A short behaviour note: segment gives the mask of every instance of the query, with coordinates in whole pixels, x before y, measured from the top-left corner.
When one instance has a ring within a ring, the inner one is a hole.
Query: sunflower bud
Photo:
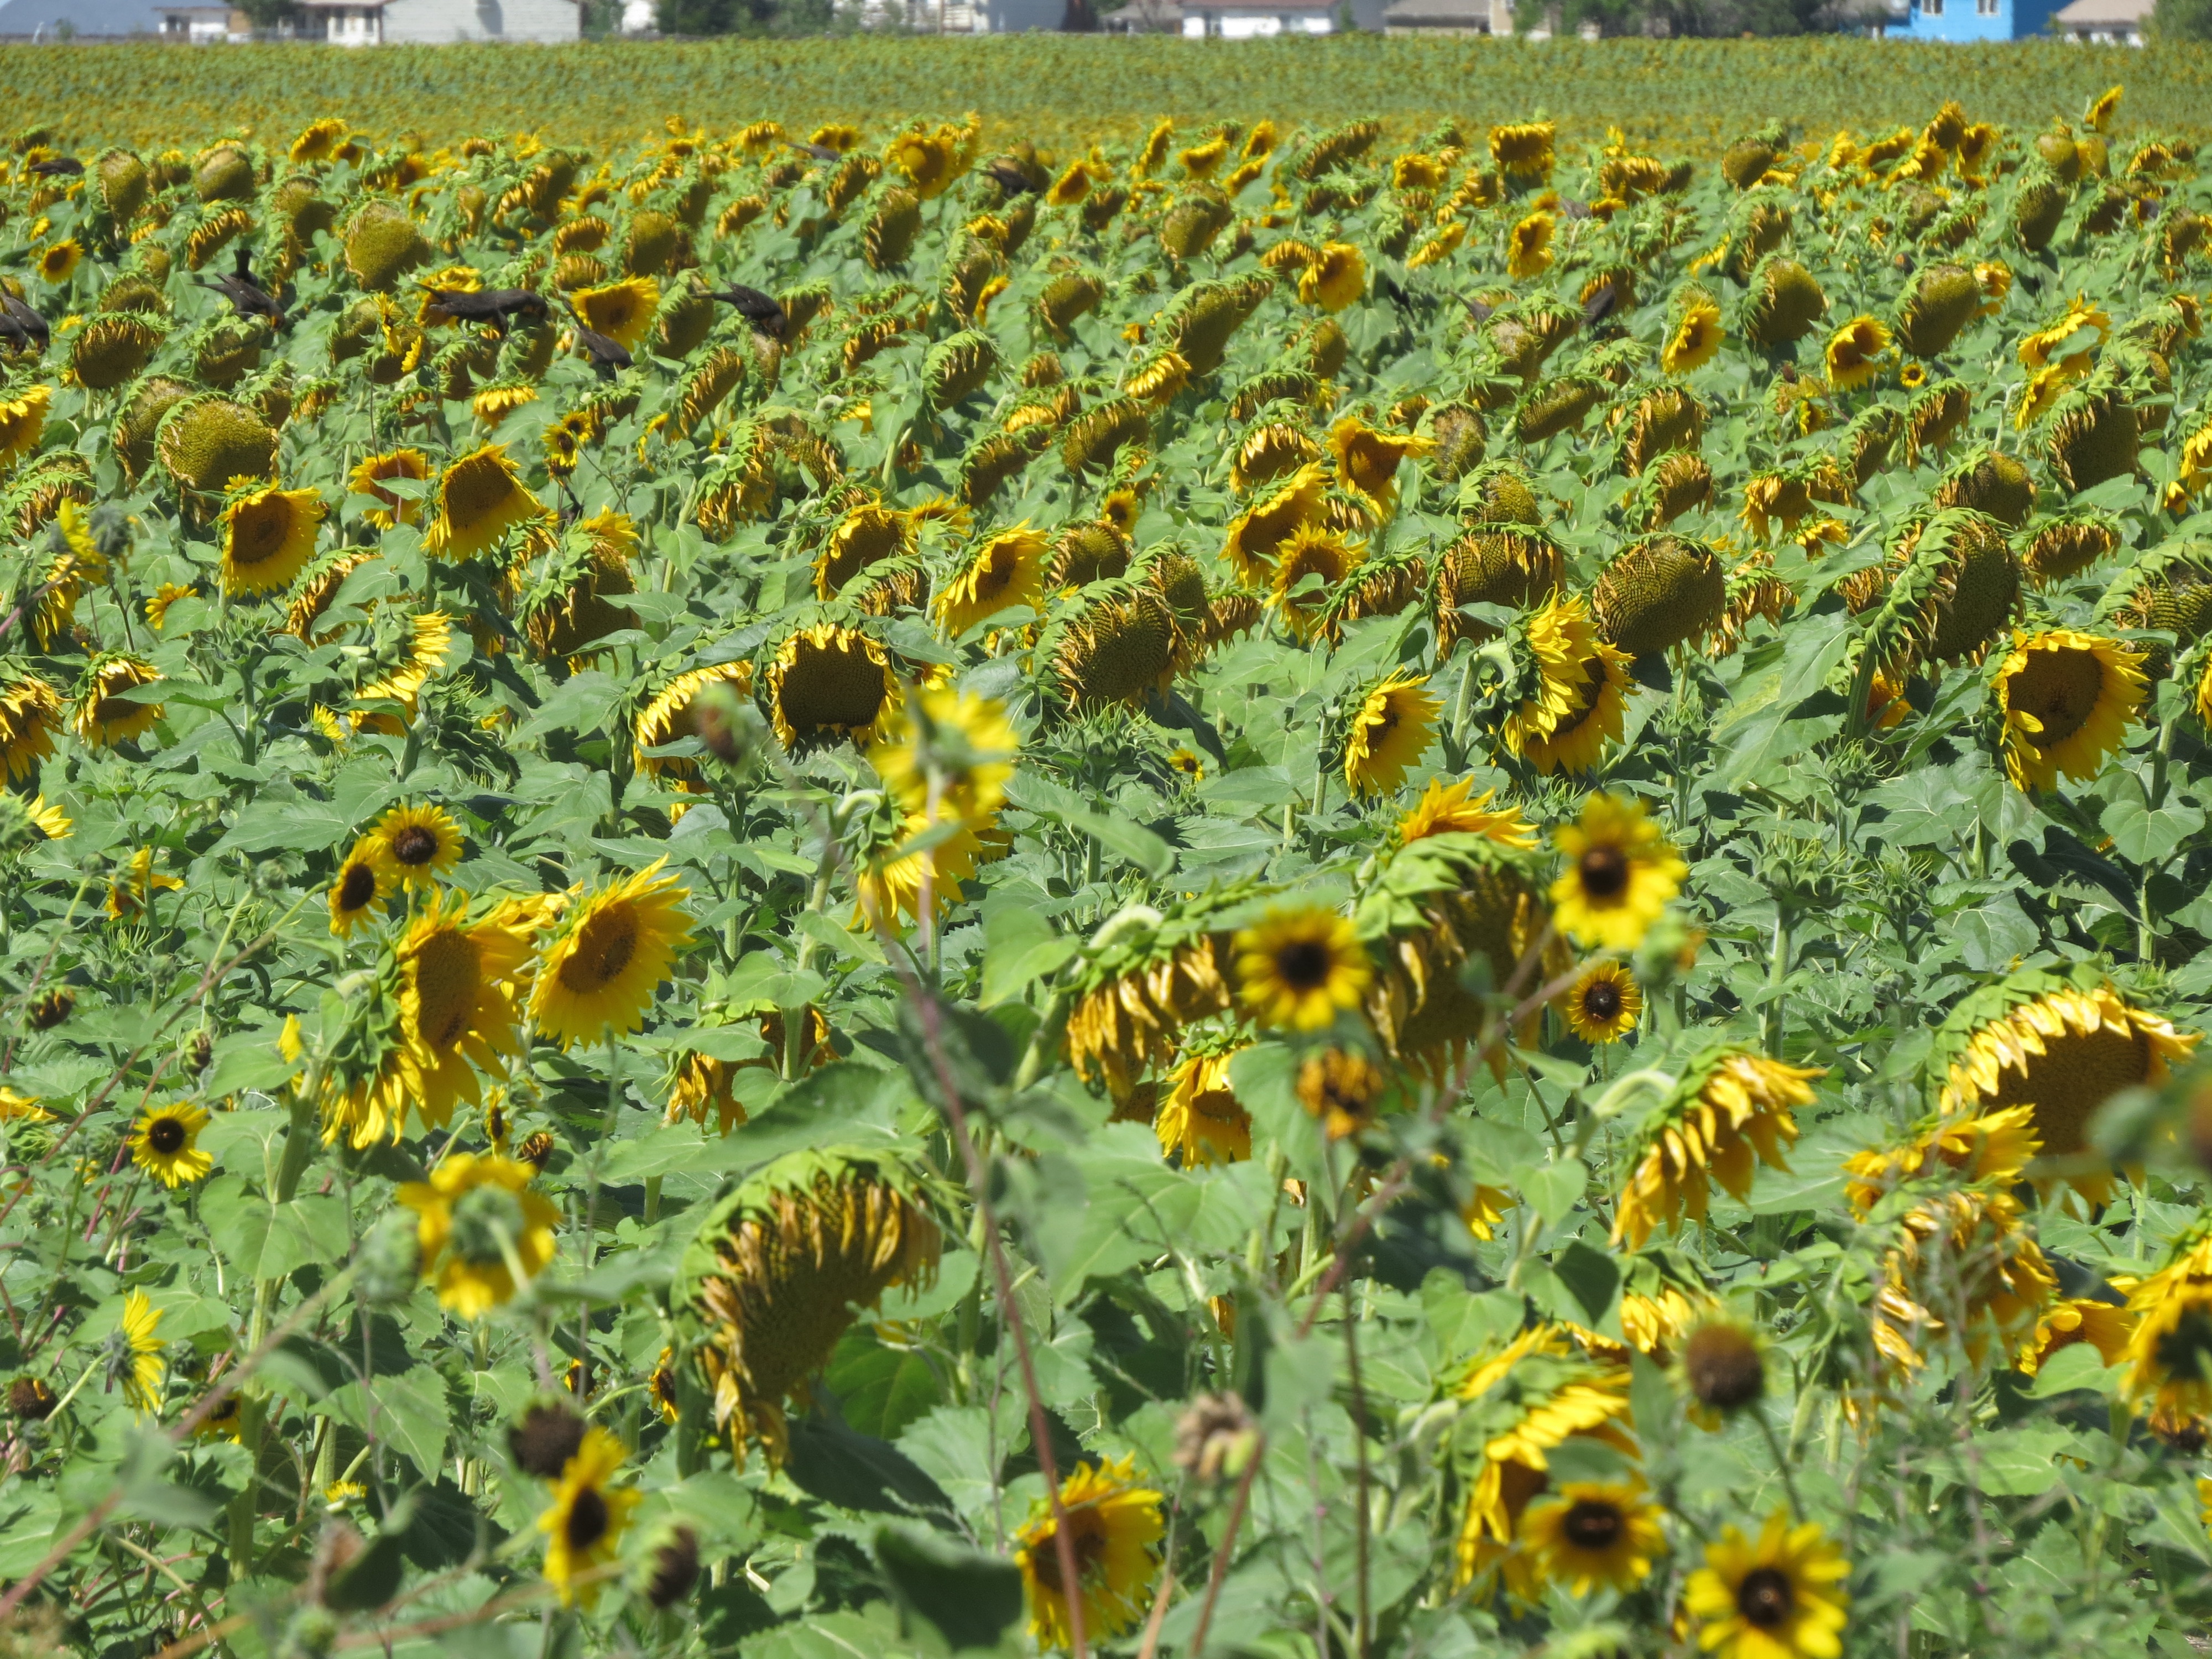
[[[355,1293],[370,1306],[405,1300],[411,1294],[418,1277],[420,1261],[418,1224],[413,1213],[394,1212],[385,1215],[364,1239],[357,1257],[359,1273]]]
[[[1723,1413],[1733,1413],[1758,1402],[1765,1389],[1764,1362],[1753,1334],[1734,1322],[1717,1320],[1701,1324],[1689,1334],[1683,1350],[1683,1369],[1691,1393],[1703,1407]]]
[[[338,1620],[331,1612],[320,1607],[309,1607],[300,1609],[295,1615],[277,1650],[283,1659],[320,1659],[332,1650],[339,1632]]]
[[[508,1447],[514,1462],[525,1473],[546,1480],[556,1479],[581,1445],[586,1425],[573,1409],[560,1401],[542,1400],[532,1403],[508,1432]]]
[[[7,1410],[11,1416],[28,1421],[45,1420],[57,1406],[57,1398],[49,1385],[40,1377],[25,1376],[17,1378],[9,1385],[6,1396]]]
[[[1225,1476],[1240,1477],[1261,1446],[1261,1434],[1240,1395],[1234,1391],[1200,1396],[1178,1419],[1174,1458],[1178,1467],[1209,1483]]]
[[[647,1599],[655,1610],[665,1610],[688,1596],[696,1583],[700,1571],[699,1541],[696,1532],[688,1526],[678,1525],[649,1556],[650,1570],[643,1588]]]

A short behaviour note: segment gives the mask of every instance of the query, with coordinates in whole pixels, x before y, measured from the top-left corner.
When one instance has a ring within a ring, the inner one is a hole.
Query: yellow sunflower
[[[197,1135],[210,1121],[207,1112],[189,1102],[176,1102],[154,1110],[140,1120],[128,1141],[134,1164],[170,1188],[204,1178],[214,1166],[211,1156],[197,1149]]]
[[[1623,1039],[1637,1024],[1643,1006],[1643,995],[1632,975],[1622,964],[1601,959],[1587,965],[1572,986],[1560,997],[1558,1006],[1575,1036],[1592,1044],[1609,1044]]]
[[[559,935],[544,948],[531,996],[531,1014],[538,1029],[567,1048],[599,1039],[605,1033],[637,1030],[657,986],[666,976],[678,951],[690,939],[691,921],[681,907],[689,891],[660,860],[572,904]]]
[[[1378,518],[1388,520],[1395,511],[1398,492],[1396,475],[1403,460],[1431,453],[1434,440],[1418,434],[1392,434],[1370,426],[1355,416],[1347,416],[1333,423],[1326,447],[1336,463],[1339,481],[1344,488],[1372,509]]]
[[[1048,538],[1024,520],[985,542],[937,595],[933,605],[944,636],[956,641],[978,623],[1003,611],[1018,606],[1036,607],[1043,592],[1044,562],[1050,545]]]
[[[1364,295],[1367,272],[1363,255],[1356,246],[1331,240],[1323,244],[1316,257],[1300,275],[1297,287],[1300,301],[1331,313],[1340,312],[1360,299]]]
[[[738,660],[684,672],[667,684],[638,716],[635,731],[636,767],[647,775],[672,777],[680,782],[697,777],[697,763],[686,757],[653,755],[647,751],[672,744],[683,738],[700,736],[699,716],[701,696],[713,687],[726,687],[732,696],[746,696],[752,689],[752,665]]]
[[[1516,282],[1540,275],[1553,264],[1552,244],[1554,239],[1556,222],[1552,213],[1541,210],[1531,213],[1514,225],[1508,235],[1507,269],[1509,276]]]
[[[1661,360],[1663,370],[1670,375],[1687,374],[1708,362],[1715,356],[1724,337],[1717,303],[1709,298],[1696,301],[1684,308],[1662,349]]]
[[[1559,928],[1584,947],[1632,951],[1677,892],[1688,867],[1644,815],[1641,804],[1601,793],[1588,798],[1578,824],[1562,824],[1554,831],[1555,844],[1569,862],[1550,890]]]
[[[80,743],[92,748],[108,748],[118,743],[137,739],[150,732],[161,718],[165,706],[159,702],[134,700],[121,694],[138,688],[155,684],[164,678],[153,665],[134,657],[116,654],[96,659],[80,683],[78,693],[71,710],[70,725]]]
[[[1370,1124],[1386,1091],[1387,1079],[1380,1068],[1361,1054],[1332,1046],[1310,1054],[1301,1063],[1296,1083],[1296,1093],[1308,1114],[1319,1121],[1329,1139],[1340,1139],[1361,1131]]]
[[[1322,462],[1305,463],[1276,490],[1231,520],[1220,557],[1230,565],[1239,580],[1254,586],[1269,580],[1284,549],[1299,531],[1315,521],[1321,514],[1328,486],[1328,473]]]
[[[884,720],[867,757],[885,786],[909,815],[919,815],[927,824],[934,787],[937,821],[957,820],[979,832],[989,827],[1004,800],[1006,781],[1012,775],[1020,742],[1000,703],[975,695],[939,688],[919,691],[911,702]]]
[[[1061,1483],[1060,1496],[1078,1572],[1082,1626],[1087,1644],[1107,1643],[1132,1626],[1142,1614],[1157,1565],[1157,1544],[1163,1533],[1162,1493],[1139,1484],[1131,1456],[1115,1462],[1084,1464]],[[1063,1649],[1073,1645],[1067,1599],[1058,1543],[1058,1522],[1042,1502],[1030,1520],[1017,1533],[1015,1557],[1026,1589],[1030,1633],[1042,1648]]]
[[[1565,1483],[1523,1512],[1517,1530],[1518,1543],[1536,1580],[1564,1586],[1573,1595],[1584,1597],[1601,1583],[1625,1593],[1649,1577],[1654,1559],[1665,1548],[1658,1510],[1638,1485],[1627,1481]]]
[[[122,1372],[121,1380],[126,1401],[141,1414],[158,1412],[166,1371],[166,1345],[156,1332],[162,1313],[152,1308],[145,1293],[134,1290],[126,1294],[118,1326],[127,1356],[129,1368]]]
[[[457,823],[441,805],[398,805],[385,812],[359,848],[378,862],[387,883],[398,883],[410,892],[435,885],[436,881],[448,877],[461,858],[465,836]]]
[[[1317,522],[1297,525],[1275,550],[1280,557],[1272,576],[1272,603],[1279,608],[1287,626],[1298,639],[1309,639],[1323,626],[1328,594],[1352,568],[1357,559],[1357,551],[1333,530]],[[1307,579],[1319,578],[1318,587]]]
[[[580,1444],[564,1467],[553,1492],[551,1505],[538,1516],[538,1528],[548,1535],[544,1576],[556,1587],[564,1606],[592,1605],[619,1556],[620,1540],[643,1495],[631,1488],[612,1485],[628,1455],[628,1449],[609,1431],[594,1425],[585,1430]]]
[[[1880,373],[1881,362],[1890,346],[1890,333],[1885,324],[1872,316],[1860,315],[1842,325],[1831,335],[1824,352],[1828,381],[1834,391],[1844,392],[1855,389],[1872,380]]]
[[[1700,1626],[1700,1646],[1720,1659],[1834,1659],[1842,1652],[1839,1634],[1845,1626],[1849,1596],[1840,1587],[1850,1567],[1816,1522],[1791,1527],[1784,1515],[1778,1514],[1769,1519],[1756,1541],[1730,1525],[1705,1551],[1705,1565],[1692,1575],[1685,1589],[1684,1607]]]
[[[1430,745],[1442,701],[1426,693],[1427,677],[1395,673],[1368,691],[1352,720],[1346,744],[1343,769],[1347,787],[1360,795],[1387,794],[1396,791],[1409,768]]]
[[[576,290],[569,295],[570,303],[589,329],[616,341],[626,349],[635,351],[661,302],[659,282],[652,276],[634,276],[602,286]]]
[[[415,522],[421,511],[421,500],[407,498],[380,486],[387,480],[428,481],[431,470],[428,457],[420,449],[404,447],[364,459],[349,474],[349,493],[370,496],[380,504],[365,515],[370,523],[382,529]]]
[[[272,485],[249,489],[234,495],[222,511],[223,532],[221,577],[226,593],[257,594],[289,586],[313,554],[319,527],[328,509],[319,493],[312,489],[283,490]]]
[[[1191,1055],[1179,1062],[1168,1075],[1168,1091],[1153,1124],[1164,1155],[1179,1155],[1182,1167],[1239,1162],[1251,1157],[1251,1120],[1231,1091],[1227,1073],[1231,1053]]]
[[[2096,1350],[2106,1366],[2118,1364],[2126,1356],[2138,1316],[2127,1307],[2091,1297],[2065,1298],[2043,1311],[2033,1332],[2014,1358],[2014,1370],[2033,1376],[2058,1351],[2086,1342]]]
[[[41,436],[53,389],[44,385],[35,385],[13,398],[0,394],[0,470],[4,470],[35,448]]]
[[[2212,1224],[2201,1221],[2192,1224],[2170,1248],[2164,1265],[2134,1287],[2128,1307],[2136,1322],[2124,1355],[2130,1370],[2124,1386],[2126,1397],[2140,1409],[2148,1410],[2153,1429],[2167,1431],[2212,1415]]]
[[[1627,699],[1633,690],[1632,654],[1596,636],[1591,629],[1576,629],[1565,657],[1551,666],[1547,682],[1559,684],[1571,700],[1569,710],[1553,717],[1547,730],[1541,721],[1528,730],[1517,720],[1508,724],[1507,742],[1543,776],[1560,770],[1583,775],[1595,769],[1608,744],[1620,743],[1624,732]],[[1578,597],[1554,602],[1578,608],[1583,603]]]
[[[1247,1011],[1262,1025],[1313,1031],[1330,1024],[1340,1012],[1358,1007],[1372,978],[1372,969],[1350,920],[1331,910],[1316,908],[1294,910],[1272,909],[1257,925],[1238,931],[1233,942],[1240,999]]]
[[[125,866],[111,878],[106,909],[110,916],[121,921],[140,915],[151,895],[162,891],[180,890],[184,884],[180,878],[153,868],[154,851],[142,847],[134,853]]]
[[[494,1154],[454,1152],[435,1166],[428,1181],[401,1183],[395,1195],[400,1204],[416,1212],[422,1274],[434,1284],[441,1305],[464,1320],[474,1320],[512,1298],[519,1288],[517,1269],[524,1279],[534,1279],[553,1258],[559,1212],[546,1198],[528,1188],[535,1171],[530,1165]]]
[[[2061,775],[2085,782],[2098,776],[2107,756],[2118,750],[2148,693],[2142,654],[2108,638],[2055,629],[2031,635],[2015,633],[2014,647],[1994,677],[1993,696],[2004,718],[2004,757],[2008,777],[2022,791],[2050,790]]]
[[[535,929],[524,905],[503,903],[472,926],[465,921],[468,897],[456,893],[442,904],[433,898],[398,945],[400,1030],[405,1042],[400,1061],[405,1092],[425,1127],[443,1127],[457,1102],[481,1099],[476,1068],[492,1069],[521,1049],[512,1006],[513,987],[527,963]]]
[[[844,737],[863,744],[872,740],[879,720],[897,708],[901,695],[885,650],[876,640],[857,630],[826,623],[797,630],[783,642],[765,673],[772,722],[784,749],[793,752]]]
[[[1709,1208],[1711,1184],[1716,1182],[1739,1200],[1748,1200],[1756,1162],[1788,1172],[1783,1149],[1799,1137],[1793,1111],[1813,1103],[1809,1084],[1821,1071],[1791,1066],[1735,1045],[1720,1043],[1698,1054],[1644,1121],[1623,1162],[1632,1172],[1618,1199],[1612,1237],[1639,1249],[1658,1225],[1677,1226],[1685,1217],[1703,1223]]]
[[[56,286],[66,284],[74,275],[82,258],[83,249],[74,237],[61,240],[42,250],[38,258],[38,270],[42,281]]]
[[[471,559],[494,547],[513,525],[544,517],[544,507],[523,484],[502,444],[487,445],[456,459],[441,473],[434,495],[437,510],[423,538],[424,552],[455,563]]]
[[[1431,780],[1419,801],[1401,818],[1397,837],[1401,846],[1438,834],[1476,834],[1515,849],[1533,849],[1537,844],[1534,832],[1522,819],[1519,807],[1509,805],[1492,811],[1490,806],[1496,791],[1487,789],[1479,797],[1472,797],[1473,779],[1466,779],[1447,786],[1440,780]]]

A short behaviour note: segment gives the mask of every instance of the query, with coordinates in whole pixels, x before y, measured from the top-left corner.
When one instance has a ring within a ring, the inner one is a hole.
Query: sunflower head
[[[139,1121],[129,1139],[133,1163],[169,1188],[204,1177],[213,1167],[212,1156],[197,1149],[197,1136],[210,1121],[208,1113],[188,1102],[178,1102],[154,1109]]]
[[[682,907],[690,891],[660,860],[568,904],[559,930],[544,947],[529,1000],[534,1024],[566,1048],[606,1035],[638,1030],[658,987],[690,935],[691,921]]]
[[[1747,1199],[1758,1162],[1788,1172],[1784,1150],[1800,1133],[1793,1113],[1814,1101],[1810,1084],[1820,1071],[1791,1066],[1741,1046],[1722,1042],[1698,1054],[1644,1117],[1626,1156],[1630,1175],[1617,1204],[1613,1237],[1639,1249],[1658,1224],[1676,1225],[1684,1218],[1704,1222],[1713,1182],[1740,1200]]]
[[[1015,1561],[1023,1576],[1031,1635],[1044,1650],[1071,1648],[1074,1638],[1069,1602],[1079,1597],[1085,1639],[1107,1642],[1126,1632],[1142,1617],[1157,1568],[1157,1545],[1164,1529],[1161,1511],[1163,1494],[1139,1483],[1132,1456],[1113,1462],[1085,1463],[1063,1480],[1058,1497],[1079,1581],[1073,1595],[1065,1582],[1058,1520],[1042,1500],[1016,1535]]]
[[[1559,1006],[1573,1035],[1589,1043],[1603,1045],[1619,1042],[1635,1028],[1643,1010],[1643,995],[1632,975],[1622,964],[1601,958],[1589,964],[1559,1000]]]
[[[1791,1526],[1785,1514],[1771,1517],[1755,1541],[1730,1524],[1705,1550],[1705,1565],[1691,1576],[1685,1590],[1684,1607],[1701,1627],[1700,1641],[1707,1650],[1723,1650],[1735,1659],[1814,1659],[1841,1651],[1838,1636],[1846,1623],[1849,1598],[1840,1587],[1851,1568],[1815,1522]]]
[[[2142,654],[2112,640],[2067,629],[2015,636],[2014,647],[2000,665],[1990,688],[1994,711],[2001,717],[2007,775],[2022,790],[2051,790],[2061,775],[2087,782],[2099,775],[2108,756],[2118,750],[2147,695]]]
[[[1725,337],[1718,301],[1699,284],[1689,284],[1675,298],[1661,357],[1662,367],[1668,374],[1686,374],[1711,362]]]
[[[1329,1139],[1339,1139],[1357,1133],[1373,1121],[1388,1089],[1388,1076],[1374,1061],[1358,1050],[1330,1046],[1312,1052],[1301,1063],[1296,1082],[1296,1094],[1309,1115],[1317,1119]]]
[[[1443,701],[1426,692],[1426,678],[1393,672],[1366,692],[1352,718],[1345,744],[1344,774],[1347,787],[1358,795],[1393,793],[1429,744]]]
[[[1660,654],[1704,635],[1720,619],[1727,601],[1727,576],[1721,562],[1709,547],[1669,532],[1632,543],[1607,563],[1591,597],[1591,609],[1602,637],[1632,656]]]
[[[386,882],[415,890],[448,877],[460,859],[465,842],[460,826],[444,808],[433,805],[396,806],[385,812],[359,851],[378,864]]]
[[[528,1185],[537,1172],[527,1164],[498,1156],[455,1152],[441,1161],[426,1182],[401,1183],[395,1196],[402,1206],[415,1212],[422,1272],[434,1283],[441,1304],[463,1319],[473,1320],[508,1300],[552,1260],[557,1210]]]
[[[492,443],[458,458],[440,475],[434,495],[436,512],[423,538],[424,550],[435,556],[457,562],[474,558],[496,546],[511,526],[545,517],[544,507],[526,487],[503,446]]]
[[[1579,1597],[1603,1584],[1622,1592],[1632,1589],[1649,1576],[1654,1561],[1665,1547],[1657,1507],[1635,1480],[1564,1482],[1522,1513],[1517,1532],[1522,1571],[1508,1571],[1515,1581],[1558,1584]]]
[[[1566,864],[1551,890],[1561,930],[1587,947],[1632,951],[1677,891],[1688,868],[1636,802],[1599,793],[1586,799],[1579,823],[1560,825],[1553,838]]]
[[[901,696],[885,650],[875,639],[854,629],[827,622],[797,629],[780,645],[763,678],[776,734],[787,752],[798,753],[844,738],[864,744],[872,739],[880,721],[897,708]]]
[[[1240,1000],[1255,1021],[1264,1026],[1315,1031],[1333,1024],[1341,1012],[1358,1006],[1372,978],[1372,967],[1351,920],[1332,910],[1276,908],[1236,935],[1234,945]]]
[[[559,1473],[550,1507],[538,1516],[538,1528],[547,1534],[545,1577],[558,1591],[564,1606],[592,1603],[618,1561],[621,1538],[643,1495],[635,1490],[613,1484],[629,1455],[623,1443],[602,1428],[586,1428],[578,1447]]]

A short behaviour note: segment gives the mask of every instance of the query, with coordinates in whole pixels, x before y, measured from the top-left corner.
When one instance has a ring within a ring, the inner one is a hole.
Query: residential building
[[[1890,38],[1911,40],[1936,40],[1956,42],[2024,40],[2042,35],[2055,8],[2051,0],[1914,0],[1906,19],[1887,29]]]
[[[160,8],[161,40],[185,44],[203,45],[252,40],[253,25],[246,14],[225,4],[165,4]]]
[[[1384,14],[1385,32],[1393,34],[1471,33],[1506,36],[1513,33],[1513,14],[1507,0],[1391,0]]]
[[[1324,35],[1337,32],[1342,15],[1348,9],[1352,27],[1379,32],[1385,27],[1385,0],[1182,0],[1182,32],[1185,38],[1252,39],[1297,34]]]
[[[2141,47],[2147,43],[2148,22],[2156,0],[2075,0],[2056,13],[2056,23],[2069,40],[2082,44],[2110,44]]]

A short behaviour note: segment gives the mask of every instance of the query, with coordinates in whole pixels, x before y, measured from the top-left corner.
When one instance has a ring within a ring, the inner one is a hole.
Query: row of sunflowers
[[[2202,319],[2212,213],[2187,137],[2130,127],[2118,87],[2030,131],[1945,103],[1914,125],[1807,140],[1780,119],[1736,134],[1711,162],[1562,139],[1553,125],[1218,124],[1047,155],[964,122],[665,129],[602,156],[513,137],[428,149],[319,118],[291,137],[137,150],[21,131],[0,170],[0,1626],[27,1651],[302,1656],[490,1642],[502,1652],[1183,1652],[1832,1656],[2187,1647],[2212,1611],[2212,1104],[2195,1056],[2212,989],[2212,409]]]

